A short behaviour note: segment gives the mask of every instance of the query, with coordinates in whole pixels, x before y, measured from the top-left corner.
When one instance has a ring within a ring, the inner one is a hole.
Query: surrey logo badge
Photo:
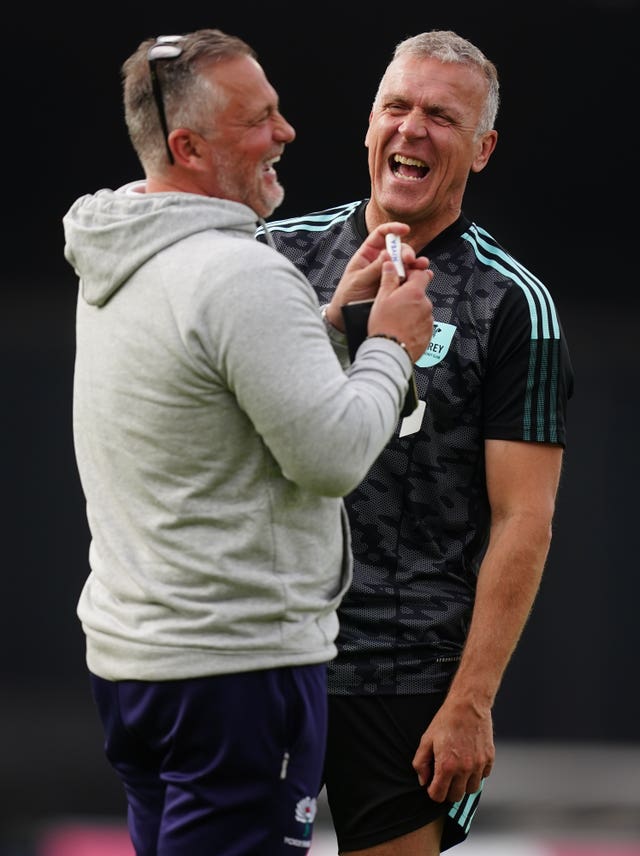
[[[435,365],[444,358],[448,351],[456,329],[455,325],[442,322],[434,322],[433,333],[429,344],[423,355],[416,361],[416,365],[423,367],[427,367]]]

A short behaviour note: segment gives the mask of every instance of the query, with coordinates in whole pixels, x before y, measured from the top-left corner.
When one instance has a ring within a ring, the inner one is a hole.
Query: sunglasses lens
[[[177,45],[165,44],[156,44],[149,50],[148,57],[149,60],[159,60],[179,57],[183,50]]]
[[[175,58],[181,55],[182,49],[179,44],[184,37],[177,35],[158,36],[155,43],[149,50],[147,56],[149,61]]]

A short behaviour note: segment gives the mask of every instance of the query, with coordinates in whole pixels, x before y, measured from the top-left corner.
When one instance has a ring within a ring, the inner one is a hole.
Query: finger
[[[405,281],[405,285],[409,284],[419,286],[422,290],[426,292],[434,276],[434,272],[426,268],[418,268],[407,271],[407,277]]]
[[[468,794],[474,794],[480,789],[482,780],[480,776],[470,776],[466,784],[465,792]]]
[[[382,251],[385,250],[385,235],[392,232],[402,236],[408,233],[410,229],[408,225],[397,221],[392,221],[380,225],[369,234],[352,258],[348,266],[350,269],[363,267],[377,259]]]
[[[452,784],[451,777],[447,778],[435,773],[427,788],[427,792],[430,798],[435,802],[444,802],[449,796]],[[450,801],[454,802],[457,800],[452,800]]]
[[[395,290],[400,284],[400,278],[398,275],[395,265],[389,260],[385,260],[382,264],[380,283],[378,294],[382,294],[385,295]]]
[[[432,748],[429,744],[421,741],[412,760],[412,765],[417,775],[420,786],[423,787],[431,783],[434,771],[434,758]]]
[[[416,256],[413,248],[406,244],[402,244],[402,258],[405,271],[413,268],[422,269],[420,270],[428,269],[430,265],[430,260],[424,256]]]
[[[420,787],[424,787],[430,784],[433,776],[433,768],[431,764],[426,762],[418,766],[414,765],[414,768],[417,774]]]
[[[408,234],[410,230],[408,224],[397,221],[390,221],[381,224],[370,232],[365,242],[380,250],[386,248],[386,235],[392,233],[397,235],[401,238]]]
[[[410,269],[414,269],[425,270],[429,269],[429,260],[422,256],[418,256],[411,260],[408,260],[403,254],[403,263],[406,271]]]

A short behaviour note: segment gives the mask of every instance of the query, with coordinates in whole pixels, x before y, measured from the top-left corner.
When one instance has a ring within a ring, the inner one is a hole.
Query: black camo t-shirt
[[[354,562],[354,581],[341,606],[337,657],[329,666],[329,689],[332,694],[412,694],[445,690],[456,669],[469,627],[479,566],[486,550],[491,515],[485,486],[484,441],[489,438],[565,445],[565,416],[574,381],[571,363],[556,308],[545,286],[503,249],[488,233],[463,216],[422,250],[436,275],[427,289],[434,308],[434,333],[428,349],[414,366],[418,393],[426,405],[417,430],[400,422],[393,437],[360,486],[345,499],[351,525]],[[367,199],[300,217],[266,224],[276,247],[304,273],[316,291],[321,304],[328,303],[346,265],[367,234],[364,216]],[[256,237],[264,241],[264,229]]]

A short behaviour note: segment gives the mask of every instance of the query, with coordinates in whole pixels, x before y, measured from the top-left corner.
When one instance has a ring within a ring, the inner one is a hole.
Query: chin
[[[262,198],[262,204],[255,209],[261,217],[266,218],[270,216],[282,203],[284,199],[284,191],[280,188],[277,192],[273,192]]]
[[[399,219],[414,212],[423,206],[423,189],[414,185],[403,184],[402,186],[397,185],[392,188],[387,188],[376,196],[379,205],[386,211]]]

